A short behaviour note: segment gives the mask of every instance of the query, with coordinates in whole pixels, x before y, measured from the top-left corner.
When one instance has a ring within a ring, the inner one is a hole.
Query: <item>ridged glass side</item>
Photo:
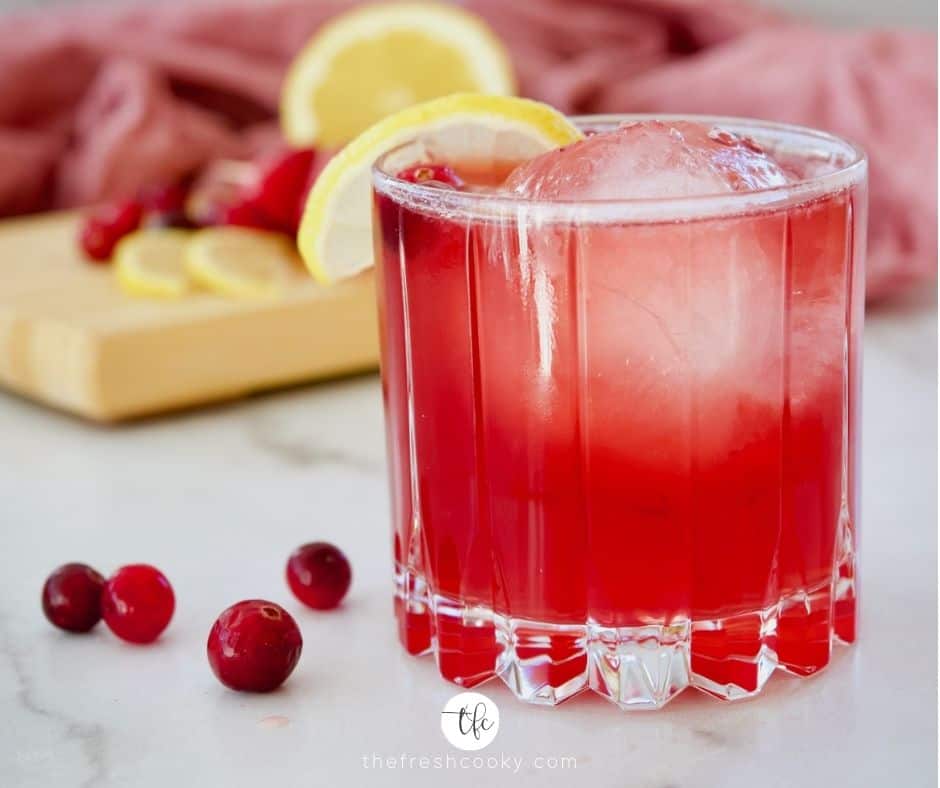
[[[758,693],[777,668],[806,677],[828,665],[833,643],[855,640],[859,347],[863,307],[864,191],[858,187],[780,211],[669,224],[547,223],[523,207],[486,221],[435,216],[378,196],[376,213],[383,386],[387,418],[399,634],[410,654],[433,653],[443,677],[468,688],[498,676],[524,701],[553,705],[589,688],[625,708],[658,708],[689,686],[728,700]]]

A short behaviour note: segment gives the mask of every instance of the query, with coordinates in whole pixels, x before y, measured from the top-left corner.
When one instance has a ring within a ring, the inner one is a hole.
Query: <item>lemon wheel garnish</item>
[[[473,161],[477,163],[524,160],[580,139],[582,134],[566,117],[548,105],[520,98],[479,94],[455,94],[405,109],[373,125],[334,156],[317,179],[307,199],[298,235],[298,244],[302,257],[315,278],[324,283],[355,274],[373,263],[372,238],[371,165],[384,153],[417,136],[427,140],[444,162]]]
[[[221,295],[238,297],[269,296],[280,292],[289,276],[295,256],[288,238],[278,234],[238,227],[218,227],[197,231],[186,246],[185,255],[186,270],[193,281],[204,288]]]
[[[191,233],[185,230],[169,229],[139,230],[123,238],[116,247],[114,255],[114,269],[117,280],[122,289],[133,295],[163,298],[177,298],[186,294],[190,288],[184,261],[186,249]]]
[[[382,118],[411,105],[456,92],[470,91],[509,95],[515,91],[515,81],[504,47],[481,19],[457,7],[433,3],[388,3],[366,6],[343,14],[326,23],[293,61],[283,84],[281,102],[281,126],[288,141],[298,148],[313,145],[330,148],[342,145]]]

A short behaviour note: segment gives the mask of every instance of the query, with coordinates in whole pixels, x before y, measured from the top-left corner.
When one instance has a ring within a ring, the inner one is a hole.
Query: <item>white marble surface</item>
[[[439,710],[456,689],[439,679],[431,663],[404,656],[396,641],[391,612],[384,456],[378,381],[372,376],[266,396],[223,407],[112,429],[95,428],[0,394],[0,785],[21,787],[104,786],[525,785],[529,784],[693,788],[697,786],[927,786],[936,784],[936,492],[936,317],[929,303],[911,311],[889,310],[871,316],[866,337],[861,643],[839,653],[830,669],[809,682],[777,676],[760,700],[728,706],[688,692],[661,713],[625,715],[596,697],[583,696],[553,710],[521,706],[498,682],[484,687],[502,709],[501,733],[483,754],[526,759],[519,771],[451,768],[446,771],[372,767],[371,757],[456,755],[439,732]],[[163,568],[177,589],[178,612],[165,636],[151,648],[118,643],[102,625],[90,636],[69,636],[52,629],[41,615],[38,596],[46,572],[66,560],[86,560],[106,572],[125,562],[149,561]],[[240,695],[223,689],[208,671],[204,639],[217,612],[236,599],[261,596],[283,603],[297,616],[306,640],[300,666],[284,688],[267,696]],[[356,579],[343,612],[324,615],[304,611],[289,595],[280,574],[288,552],[298,543],[319,538],[335,541],[349,553]],[[577,771],[536,769],[538,756],[576,756]]]

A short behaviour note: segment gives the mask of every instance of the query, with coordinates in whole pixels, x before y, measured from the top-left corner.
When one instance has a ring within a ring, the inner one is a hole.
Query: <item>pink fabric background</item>
[[[937,264],[937,36],[922,31],[829,31],[748,6],[741,0],[519,0],[469,0],[464,4],[486,17],[508,44],[525,94],[550,102],[567,112],[700,112],[761,117],[815,126],[852,138],[869,152],[871,170],[868,299],[888,296],[912,282],[934,277]],[[291,57],[326,17],[355,3],[342,0],[206,0],[130,8],[74,7],[0,17],[0,215],[74,206],[131,193],[144,184],[179,177],[211,158],[245,155],[278,140],[274,119],[282,74]]]

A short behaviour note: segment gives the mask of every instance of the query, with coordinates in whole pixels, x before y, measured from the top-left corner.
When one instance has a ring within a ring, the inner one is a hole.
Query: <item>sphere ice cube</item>
[[[533,199],[566,201],[688,197],[750,191],[784,185],[789,182],[787,174],[755,141],[718,127],[689,121],[644,120],[624,124],[613,131],[598,133],[560,149],[554,150],[523,163],[511,173],[504,187],[518,196]]]

